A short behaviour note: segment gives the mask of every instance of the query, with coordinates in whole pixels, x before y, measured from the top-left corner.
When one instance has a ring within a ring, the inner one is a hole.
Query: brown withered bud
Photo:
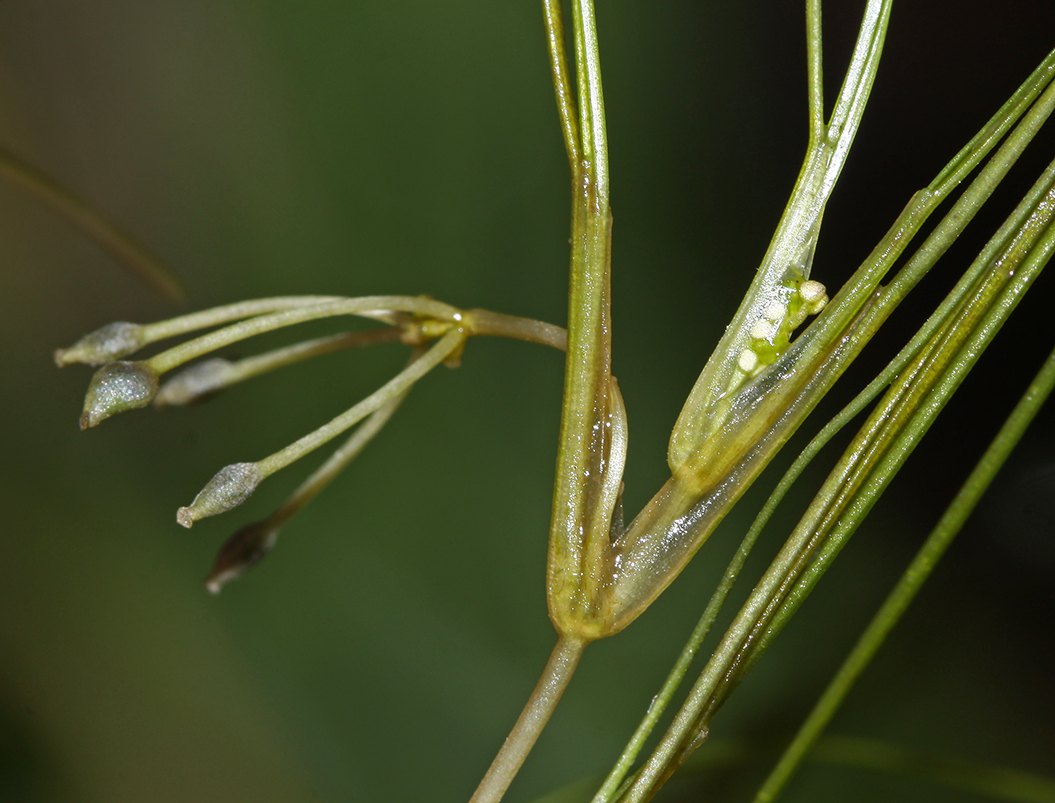
[[[81,430],[92,427],[115,414],[144,407],[150,404],[157,392],[159,384],[159,375],[143,362],[111,362],[98,369],[92,378],[87,391],[80,421]]]
[[[240,529],[225,542],[218,553],[212,570],[205,582],[206,587],[212,594],[218,594],[226,583],[239,577],[262,560],[274,548],[279,528],[266,519],[248,525]]]
[[[98,366],[127,357],[143,346],[143,325],[126,322],[114,322],[84,336],[69,348],[55,350],[54,355],[55,362],[60,368],[72,364],[79,363]]]
[[[194,522],[200,519],[226,512],[240,505],[248,499],[262,480],[264,476],[255,463],[238,463],[224,467],[211,479],[195,498],[191,505],[179,508],[177,515],[178,523],[190,529]]]

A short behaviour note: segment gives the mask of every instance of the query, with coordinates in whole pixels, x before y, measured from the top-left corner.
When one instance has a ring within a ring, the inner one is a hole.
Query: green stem
[[[478,309],[471,309],[464,315],[469,323],[468,334],[504,337],[532,342],[552,347],[562,351],[567,349],[567,332],[564,328],[538,320],[514,316]]]
[[[365,331],[347,332],[305,341],[232,362],[218,358],[195,364],[175,375],[160,388],[154,400],[155,407],[182,406],[202,400],[233,385],[292,364],[337,351],[400,340],[402,332],[394,328],[376,328]]]
[[[681,710],[628,793],[626,801],[646,800],[706,735],[707,723],[797,608],[937,414],[979,354],[1044,265],[1055,242],[1055,232],[1048,228],[1055,209],[1055,197],[1049,192],[1034,208],[1025,224],[997,258],[989,262],[989,272],[962,309],[958,310],[871,416],[733,622],[698,679]],[[821,555],[807,568],[808,562],[823,542]],[[1047,173],[1038,184],[1050,184]]]
[[[607,507],[612,468],[622,469],[610,461],[611,437],[610,415],[614,404],[611,377],[610,264],[611,213],[608,201],[608,164],[598,44],[592,1],[574,0],[573,7],[582,157],[577,169],[573,171],[573,195],[567,359],[551,526],[547,581],[550,615],[560,633],[589,641],[605,634],[609,618],[606,587],[611,574],[609,533],[612,510]]]
[[[168,338],[264,314],[325,303],[346,300],[339,296],[289,296],[247,300],[212,308],[148,324],[142,325],[141,341],[143,346]]]
[[[248,319],[181,344],[146,360],[151,369],[161,374],[191,360],[222,347],[266,332],[312,320],[345,315],[357,315],[365,317],[387,319],[394,312],[421,314],[454,323],[460,320],[462,312],[448,305],[425,298],[400,296],[378,296],[338,300],[300,306]]]
[[[369,396],[325,425],[257,463],[262,477],[266,477],[297,460],[343,432],[367,416],[403,394],[416,382],[441,363],[465,341],[465,334],[453,328],[439,340],[419,359],[414,361],[395,377]]]
[[[519,718],[471,799],[469,803],[497,803],[503,796],[554,710],[573,674],[587,642],[561,635],[537,684]]]
[[[582,150],[578,124],[575,112],[575,101],[571,87],[564,40],[564,29],[561,0],[542,0],[543,12],[550,66],[562,132],[566,150],[573,176],[578,174],[582,157]]]
[[[819,147],[826,132],[824,117],[823,88],[822,27],[821,0],[807,0],[806,6],[808,93],[809,133],[808,152]]]
[[[240,576],[257,563],[274,547],[280,530],[285,523],[332,482],[382,429],[409,393],[409,388],[388,401],[370,415],[342,445],[292,493],[283,504],[266,518],[241,528],[227,540],[219,552],[213,569],[205,582],[206,589],[216,595],[226,583]],[[411,363],[421,357],[424,349],[416,348],[411,358]]]
[[[751,528],[742,540],[734,556],[728,565],[722,578],[662,687],[650,704],[648,710],[602,785],[593,798],[593,803],[608,803],[615,798],[634,762],[672,699],[711,628],[740,573],[762,529],[762,525],[756,521],[756,525]]]
[[[1037,183],[1049,189],[999,256],[988,261],[989,269],[972,293],[891,389],[828,480],[796,532],[809,535],[808,546],[789,563],[778,594],[771,597],[722,678],[701,718],[708,719],[761,655],[799,607],[892,479],[1047,261],[1055,244],[1055,231],[1050,224],[1055,211],[1055,189],[1052,185],[1055,163]]]

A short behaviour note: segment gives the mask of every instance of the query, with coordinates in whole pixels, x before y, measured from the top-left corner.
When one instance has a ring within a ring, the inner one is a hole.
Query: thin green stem
[[[189,528],[199,519],[226,512],[245,502],[264,479],[340,434],[367,416],[405,393],[413,384],[463,346],[466,336],[462,330],[452,328],[419,359],[414,360],[399,374],[372,394],[323,426],[258,462],[232,464],[221,469],[188,506],[182,507],[177,511],[177,521],[183,526]]]
[[[800,552],[785,574],[778,595],[772,596],[713,693],[707,711],[699,716],[707,720],[779,633],[821,577],[914,448],[1047,261],[1055,244],[1055,230],[1050,227],[1055,211],[1055,188],[1050,189],[1010,244],[990,264],[990,272],[915,361],[912,368],[900,378],[825,485],[796,532],[810,533],[809,550]]]
[[[218,358],[195,364],[174,376],[160,388],[154,402],[155,407],[180,406],[199,401],[236,384],[277,369],[302,361],[337,351],[377,344],[400,341],[403,332],[394,328],[378,328],[365,331],[347,332],[305,341],[233,362]]]
[[[567,62],[561,0],[542,0],[543,13],[551,72],[564,142],[573,177],[579,174],[582,157],[582,149],[578,125],[575,111],[576,103],[570,84],[570,74]]]
[[[465,316],[469,324],[469,334],[495,336],[517,339],[544,345],[564,351],[567,347],[567,332],[564,328],[538,320],[514,316],[478,309],[473,309],[466,312]]]
[[[609,195],[607,138],[596,19],[592,0],[573,0],[577,75],[581,146],[581,157],[584,171],[588,176],[592,194],[599,203],[597,211],[602,211],[600,204],[606,206]]]
[[[751,530],[763,527],[794,482],[812,459],[841,429],[879,395],[908,364],[966,296],[997,251],[1005,245],[1012,232],[1018,228],[1055,180],[1054,165],[1034,186],[946,297],[914,336],[877,377],[815,436],[784,475],[752,525]],[[1024,125],[993,158],[994,170],[984,170],[966,192],[975,204],[960,203],[960,199],[938,225],[913,257],[882,292],[876,308],[881,310],[899,302],[957,238],[1008,170],[1051,109],[1050,101],[1055,99],[1053,92],[1043,115],[1024,121]],[[964,149],[941,175],[959,175],[977,164],[976,154]],[[921,205],[914,199],[902,220],[917,224],[921,221]],[[949,181],[940,177],[930,186],[935,194],[924,196],[928,204],[937,198],[940,186],[948,193]],[[1035,74],[1051,76],[1055,68],[1055,54],[1051,54],[1046,70],[1038,69]],[[903,236],[900,232],[907,226],[903,223],[894,225],[895,232],[887,241],[899,241]],[[995,142],[992,137],[976,138],[982,144]],[[1001,131],[1005,133],[1010,122],[1001,118]],[[1031,78],[1034,99],[1040,90]]]
[[[1044,263],[1055,235],[1047,229],[1055,209],[1055,198],[1049,193],[1035,208],[1015,239],[990,266],[990,273],[975,292],[974,297],[946,323],[942,331],[902,377],[871,417],[730,626],[667,732],[624,799],[628,802],[646,800],[700,741],[713,714],[762,653],[818,579],[845,540],[916,443],[980,352]],[[818,570],[805,568],[825,537],[830,537],[816,563]],[[941,368],[953,359],[952,380],[941,378]],[[915,410],[919,424],[905,429]]]
[[[994,262],[993,272],[978,288],[972,301],[963,313],[949,323],[939,348],[953,355],[942,364],[939,354],[930,370],[930,386],[911,419],[903,423],[896,436],[888,436],[886,449],[872,458],[874,466],[868,481],[832,528],[822,548],[804,572],[764,634],[760,636],[756,649],[764,649],[807,596],[888,484],[889,480],[915,447],[947,400],[959,385],[1055,251],[1055,186],[1050,186],[1045,198],[1036,208],[1027,226]]]
[[[395,377],[376,391],[330,422],[275,453],[256,463],[262,477],[266,477],[281,469],[319,447],[408,390],[413,384],[438,365],[465,342],[466,336],[460,330],[452,329],[439,340],[419,359],[413,362]]]
[[[71,222],[84,234],[93,240],[117,261],[137,275],[140,279],[170,301],[178,304],[184,300],[185,294],[173,271],[116,223],[49,177],[4,148],[0,148],[0,171],[45,202]]]
[[[142,325],[142,346],[168,338],[268,313],[346,300],[339,296],[287,296],[248,300],[220,306],[148,324]]]
[[[1055,76],[1055,50],[1052,50],[987,124],[950,162],[929,186],[936,194],[944,196],[959,184],[970,170],[977,164],[979,159],[995,145],[1030,106]]]
[[[242,528],[227,540],[219,552],[213,569],[204,583],[211,593],[217,594],[226,583],[238,577],[261,560],[275,545],[279,531],[288,520],[330,484],[382,429],[409,393],[408,389],[395,396],[371,414],[337,450],[291,494],[289,498],[267,518]],[[412,361],[419,358],[424,351],[419,348],[412,357]]]
[[[593,803],[608,803],[616,797],[634,763],[662,715],[670,703],[714,622],[738,577],[762,529],[762,524],[756,523],[746,534],[726,569],[724,574],[662,687],[653,699],[645,715],[602,785],[593,798]]]
[[[809,131],[808,150],[812,151],[819,146],[826,132],[824,117],[823,84],[822,25],[821,0],[807,0],[806,8],[807,58]]]
[[[550,717],[574,673],[586,643],[566,636],[560,636],[537,684],[519,718],[471,799],[470,803],[498,803],[502,798]]]
[[[409,388],[390,399],[372,413],[341,447],[336,450],[325,463],[309,476],[280,507],[269,517],[269,521],[276,526],[281,526],[325,488],[365,447],[380,431],[405,399],[409,391]]]
[[[812,560],[804,568],[800,557],[782,585],[780,598],[775,596],[745,642],[746,650],[735,659],[739,668],[722,679],[726,689],[715,692],[714,710],[764,652],[811,591],[927,430],[1047,261],[1055,244],[1055,232],[1050,223],[1055,214],[1055,188],[1050,184],[1049,170],[1042,179],[1050,188],[1014,238],[990,264],[990,272],[980,280],[972,294],[950,318],[909,370],[900,378],[865,428],[866,436],[851,446],[842,476],[835,472],[817,497],[825,518],[807,526],[813,533],[810,550],[802,556]]]
[[[386,317],[396,312],[419,314],[454,323],[460,321],[461,313],[456,308],[430,299],[402,296],[377,296],[337,300],[295,307],[248,319],[181,344],[144,361],[153,370],[160,374],[198,357],[232,343],[271,331],[311,320],[346,315],[356,315],[373,318]]]

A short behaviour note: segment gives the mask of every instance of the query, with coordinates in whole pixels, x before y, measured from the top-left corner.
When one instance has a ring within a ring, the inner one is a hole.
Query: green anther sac
[[[143,362],[111,362],[98,369],[93,376],[86,394],[83,411],[80,420],[81,430],[93,427],[112,415],[148,406],[158,392],[159,375]]]

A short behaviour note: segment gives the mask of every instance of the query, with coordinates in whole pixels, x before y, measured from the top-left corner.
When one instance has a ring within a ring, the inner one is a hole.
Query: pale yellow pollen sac
[[[829,300],[827,295],[825,286],[819,282],[808,280],[801,283],[798,289],[798,293],[805,303],[808,314],[817,314],[822,310]]]
[[[747,374],[751,374],[758,366],[758,357],[756,353],[749,349],[744,349],[739,356],[738,365],[739,369]]]
[[[765,318],[775,323],[782,321],[786,312],[786,306],[778,301],[773,301],[767,308],[764,314]]]
[[[750,335],[753,339],[760,340],[765,340],[769,341],[776,333],[777,329],[775,322],[765,319],[760,319],[755,322],[750,331]]]

